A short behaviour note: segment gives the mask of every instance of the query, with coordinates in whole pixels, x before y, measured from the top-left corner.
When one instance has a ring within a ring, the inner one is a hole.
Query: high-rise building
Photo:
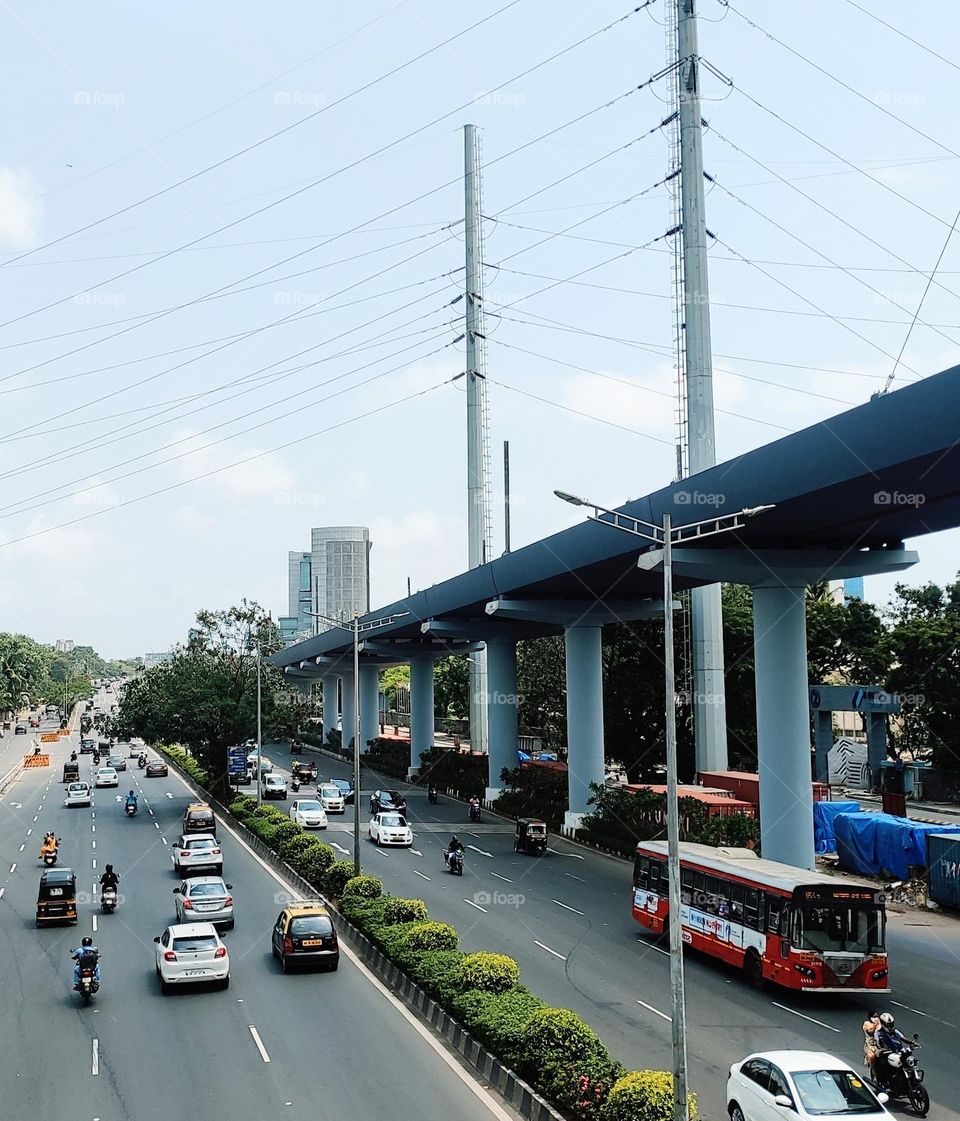
[[[864,581],[862,576],[846,578],[842,580],[833,580],[828,582],[828,590],[833,601],[838,605],[846,605],[851,599],[864,600]]]
[[[74,646],[74,640],[70,639],[65,639],[63,640],[56,640],[55,645],[55,651],[61,653],[72,653]]]
[[[314,617],[317,613],[336,619],[350,620],[355,611],[364,612],[369,610],[370,597],[369,578],[369,559],[371,544],[367,527],[316,527],[311,530],[311,548],[309,552],[289,551],[288,556],[288,612],[281,620],[281,638],[288,643],[328,628],[326,624]]]

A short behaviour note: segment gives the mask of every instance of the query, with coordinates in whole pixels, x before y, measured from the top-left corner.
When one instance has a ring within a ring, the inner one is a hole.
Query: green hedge
[[[600,1113],[600,1121],[671,1121],[673,1114],[673,1078],[671,1074],[663,1071],[644,1070],[630,1072],[621,1077],[612,1087]],[[689,1094],[689,1114],[692,1119],[696,1116],[696,1095]]]
[[[210,786],[210,776],[185,749],[177,745],[154,744],[153,747],[172,761],[204,790]]]
[[[461,963],[458,972],[458,981],[464,989],[474,989],[499,995],[519,983],[520,968],[514,959],[498,953],[476,952],[466,956]]]

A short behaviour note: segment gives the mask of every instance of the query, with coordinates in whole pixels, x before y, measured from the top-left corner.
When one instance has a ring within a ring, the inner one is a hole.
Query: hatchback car
[[[156,972],[160,980],[161,990],[165,995],[176,985],[216,981],[225,989],[229,986],[230,973],[229,954],[214,925],[205,922],[185,925],[174,925],[167,928],[161,936],[155,938],[156,948]]]
[[[126,749],[128,759],[129,758],[137,758],[140,753],[140,748],[132,743],[119,743],[115,746],[119,749]]]
[[[350,780],[333,778],[329,780],[329,784],[337,787],[340,791],[344,799],[345,805],[352,805],[354,801],[354,794],[353,785]]]
[[[127,767],[126,762],[126,758],[121,754],[113,753],[108,756],[107,765],[118,771],[126,771]]]
[[[153,759],[147,763],[145,770],[145,777],[168,777],[168,766],[164,761],[157,759]]]
[[[272,773],[273,769],[273,764],[271,760],[261,753],[260,760],[260,776]],[[248,768],[256,773],[257,765],[257,754],[255,751],[248,756],[247,761]]]
[[[27,725],[23,724],[17,724],[15,727],[15,735],[28,735],[28,730]]]
[[[833,1118],[860,1118],[864,1121],[888,1121],[890,1116],[882,1103],[888,1099],[886,1095],[876,1096],[860,1074],[842,1060],[825,1053],[796,1050],[757,1053],[731,1066],[726,1093],[728,1113],[731,1121],[804,1121],[829,1115]]]
[[[370,840],[380,845],[387,845],[412,846],[413,840],[413,833],[405,818],[402,814],[391,812],[377,813],[370,821],[368,827]]]
[[[97,788],[104,787],[118,787],[119,783],[119,778],[116,770],[112,767],[101,767],[96,771],[95,778],[95,785]]]
[[[264,799],[273,798],[283,800],[287,800],[287,785],[286,780],[282,775],[276,774],[265,774],[261,780],[261,794]]]
[[[94,740],[90,739],[82,739],[80,745],[80,754],[93,753],[96,745]]]
[[[321,802],[315,799],[298,799],[292,803],[289,813],[290,819],[305,828],[311,828],[326,829],[328,824],[326,813]]]
[[[406,810],[406,801],[398,791],[392,790],[377,790],[371,795],[370,804],[370,815],[375,815],[383,811],[390,811],[403,814]]]
[[[329,912],[324,905],[316,903],[299,903],[286,906],[276,920],[272,933],[272,953],[280,962],[285,974],[294,963],[317,964],[331,971],[337,969],[339,964],[339,943]]]
[[[317,793],[318,799],[327,813],[336,813],[341,814],[345,812],[345,804],[344,797],[339,787],[331,783],[325,783],[318,786]]]
[[[232,885],[226,884],[221,877],[202,876],[188,880],[184,880],[179,887],[173,889],[176,900],[177,921],[182,924],[201,922],[209,922],[217,926],[223,925],[227,929],[234,929],[234,902],[231,894]]]
[[[185,835],[191,835],[195,834],[216,836],[217,830],[216,818],[212,809],[207,803],[195,802],[187,805],[184,812],[181,832]]]
[[[216,874],[222,874],[223,862],[222,851],[215,837],[210,834],[181,835],[171,855],[176,874],[183,879],[190,871],[209,870]]]
[[[90,787],[86,782],[74,782],[69,784],[67,788],[65,804],[68,806],[90,806],[92,801],[92,795]]]

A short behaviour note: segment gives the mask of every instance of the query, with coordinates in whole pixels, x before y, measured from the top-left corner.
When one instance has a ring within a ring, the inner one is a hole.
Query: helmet
[[[887,1060],[890,1065],[898,1069],[901,1065],[902,1058],[899,1052],[893,1052],[887,1054]]]
[[[92,947],[93,944],[91,936],[85,936],[82,938],[81,947]]]
[[[113,870],[113,866],[110,862],[105,865],[105,872],[109,873],[114,871]]]
[[[882,1013],[879,1018],[882,1025],[888,1029],[893,1029],[895,1024],[895,1019],[893,1015],[889,1013]]]
[[[131,797],[135,797],[135,793],[133,789],[131,789],[128,796]]]

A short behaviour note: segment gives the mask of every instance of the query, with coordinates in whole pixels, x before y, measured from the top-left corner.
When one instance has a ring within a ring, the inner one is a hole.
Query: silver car
[[[183,924],[198,922],[207,922],[230,929],[234,928],[234,903],[232,895],[232,885],[225,883],[221,877],[213,876],[202,876],[188,880],[184,880],[179,887],[173,889],[176,899],[177,922]]]

